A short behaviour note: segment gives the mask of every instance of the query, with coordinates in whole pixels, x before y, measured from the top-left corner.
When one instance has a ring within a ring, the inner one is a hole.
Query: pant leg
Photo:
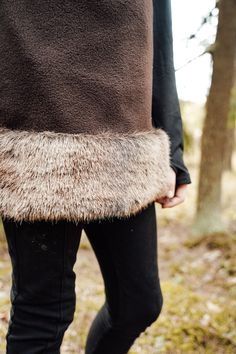
[[[132,217],[120,219],[115,218],[98,222],[92,222],[84,227],[86,233],[93,248],[101,269],[104,281],[106,299],[102,307],[96,316],[91,326],[88,334],[85,354],[123,354],[127,353],[136,338],[150,325],[157,319],[162,309],[163,299],[160,285],[157,258],[157,230],[155,204],[151,203],[148,207]]]
[[[39,222],[29,223],[25,222],[19,223],[5,219],[3,221],[12,267],[11,308],[9,325],[6,337],[7,347],[7,354],[56,354],[60,353],[60,348],[65,330],[73,320],[76,299],[75,294],[75,274],[73,271],[73,266],[76,260],[76,256],[81,236],[82,227],[63,221],[54,224],[49,222]]]

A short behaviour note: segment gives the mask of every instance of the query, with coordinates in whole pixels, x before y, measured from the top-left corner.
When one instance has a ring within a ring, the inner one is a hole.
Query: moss
[[[227,251],[231,251],[233,246],[233,251],[235,251],[236,253],[236,235],[235,233],[219,232],[214,232],[216,233],[206,234],[208,235],[202,234],[201,236],[195,237],[190,237],[182,243],[187,247],[189,248],[193,248],[198,246],[202,244],[206,245],[208,249],[221,249]]]
[[[161,315],[157,321],[145,331],[148,335],[147,338],[155,338],[155,342],[153,348],[153,353],[172,353],[176,354],[193,353],[206,353],[210,354],[221,353],[236,353],[236,301],[231,300],[221,297],[209,299],[209,297],[197,294],[182,285],[165,282],[161,284],[164,297],[164,303]]]

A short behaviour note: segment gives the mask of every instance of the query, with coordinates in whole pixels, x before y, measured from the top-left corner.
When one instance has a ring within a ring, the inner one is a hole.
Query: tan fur
[[[137,131],[130,133],[117,133],[105,130],[97,134],[70,134],[45,131],[40,132],[0,129],[0,214],[4,217],[14,218],[19,221],[52,220],[66,219],[78,222],[111,217],[128,217],[144,208],[155,199],[164,195],[169,186],[170,140],[165,130],[153,128],[153,130]]]

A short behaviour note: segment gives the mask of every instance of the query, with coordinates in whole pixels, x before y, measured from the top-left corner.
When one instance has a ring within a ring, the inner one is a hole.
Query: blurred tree
[[[236,118],[236,61],[235,59],[234,68],[234,83],[233,88],[231,94],[230,108],[229,112],[228,121],[227,134],[226,145],[224,161],[225,163],[225,170],[232,170],[233,166],[232,165],[232,158],[234,150],[235,138]]]
[[[231,94],[234,80],[234,66],[236,51],[236,0],[221,0],[216,4],[219,8],[219,16],[215,46],[212,51],[213,69],[212,81],[206,106],[206,115],[203,128],[201,144],[201,158],[199,176],[196,217],[193,224],[193,231],[196,233],[208,233],[223,230],[224,226],[221,215],[221,194],[222,186],[221,186],[227,137],[227,128],[230,105]]]

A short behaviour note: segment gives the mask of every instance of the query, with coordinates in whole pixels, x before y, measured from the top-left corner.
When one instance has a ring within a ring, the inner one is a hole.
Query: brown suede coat
[[[82,221],[114,216],[125,217],[136,213],[158,197],[163,196],[169,188],[170,140],[166,131],[152,127],[151,107],[152,99],[153,27],[153,9],[151,0],[106,0],[56,1],[2,0],[0,4],[0,191],[0,212],[2,216],[22,220],[57,220],[62,219]]]

